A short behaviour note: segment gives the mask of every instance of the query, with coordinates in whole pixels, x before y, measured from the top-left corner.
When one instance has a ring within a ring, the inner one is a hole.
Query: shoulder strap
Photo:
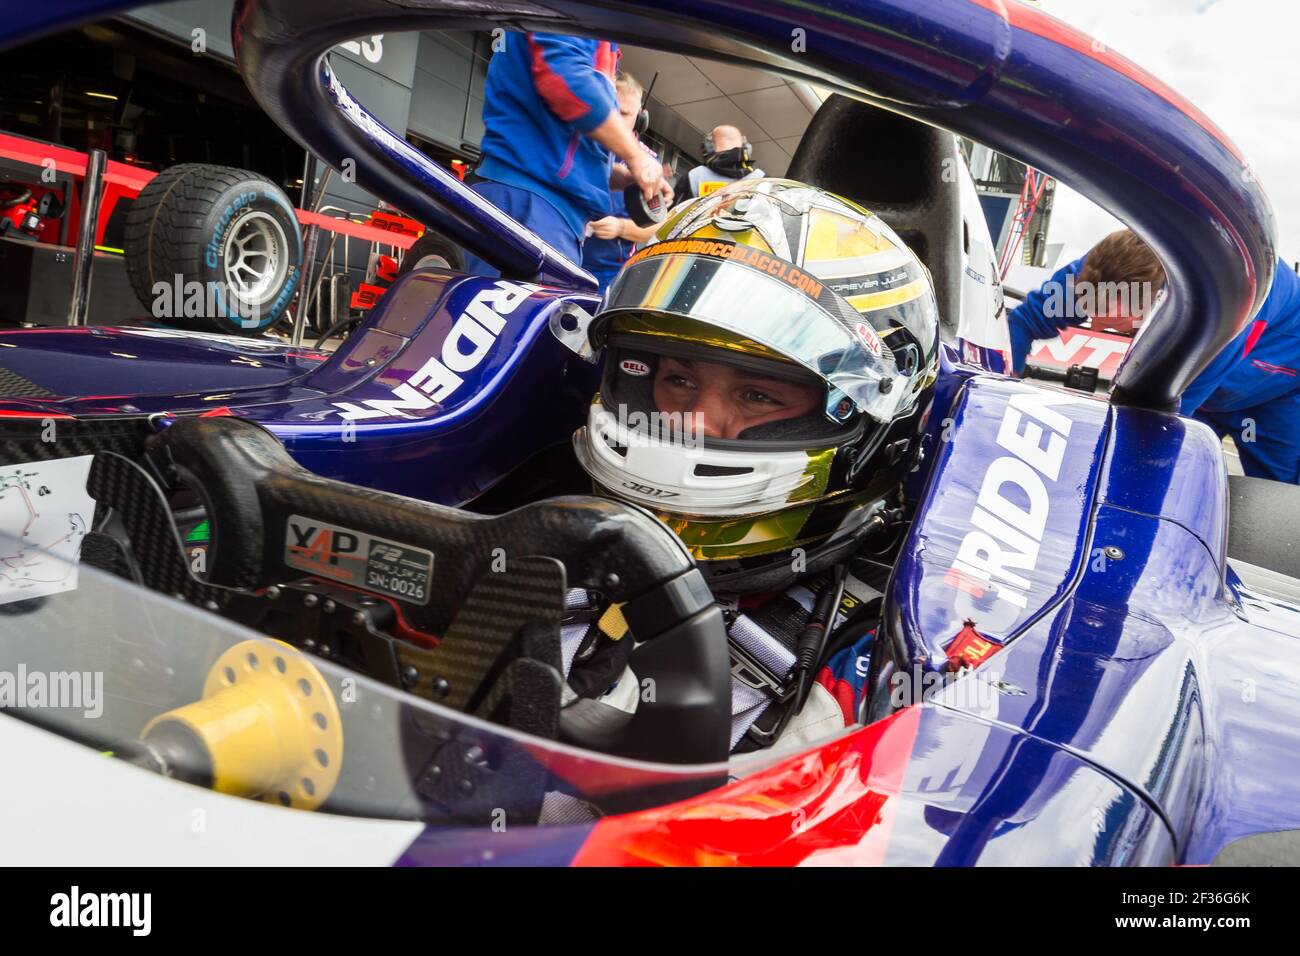
[[[796,662],[795,651],[799,637],[810,617],[817,593],[829,584],[829,577],[819,575],[795,585],[750,614],[739,614],[729,629],[728,635],[732,661],[732,752],[746,752],[770,745],[786,711],[798,703],[787,680]],[[831,636],[861,606],[879,596],[879,592],[850,574],[846,579],[844,592],[830,628]],[[833,644],[828,638],[826,648]]]

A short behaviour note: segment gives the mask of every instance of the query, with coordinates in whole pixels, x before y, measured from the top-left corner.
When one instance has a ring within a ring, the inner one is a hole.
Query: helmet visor
[[[593,331],[597,339],[604,334],[613,315],[637,312],[674,316],[728,333],[712,345],[735,349],[735,340],[752,343],[755,354],[770,352],[803,366],[828,383],[827,414],[832,420],[845,420],[843,399],[879,421],[889,422],[912,397],[911,378],[923,365],[922,357],[938,327],[923,276],[911,278],[901,271],[893,288],[880,289],[882,306],[862,313],[824,282],[783,259],[750,247],[721,240],[685,239],[653,244],[635,255],[611,285]]]
[[[864,417],[854,412],[846,422],[834,421],[826,415],[826,383],[803,368],[788,362],[749,356],[694,343],[682,343],[617,332],[610,336],[601,391],[602,404],[632,432],[643,432],[659,439],[712,448],[752,449],[760,442],[765,450],[805,449],[833,445],[855,433]],[[701,403],[701,390],[712,392],[711,400]]]

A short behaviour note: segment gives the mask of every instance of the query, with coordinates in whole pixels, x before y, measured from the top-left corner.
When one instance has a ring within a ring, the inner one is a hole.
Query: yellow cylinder
[[[330,687],[313,662],[289,645],[273,639],[254,639],[232,646],[218,658],[209,672],[200,700],[155,717],[143,730],[142,739],[169,724],[180,724],[202,741],[211,760],[214,790],[302,809],[316,809],[327,799],[337,782],[343,754],[343,733],[338,707]]]

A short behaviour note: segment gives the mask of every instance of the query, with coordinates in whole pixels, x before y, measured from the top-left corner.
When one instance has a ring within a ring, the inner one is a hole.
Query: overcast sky
[[[1255,169],[1277,216],[1279,253],[1290,263],[1300,259],[1300,4],[1290,0],[1043,0],[1041,8],[1107,44],[1161,79],[1198,106],[1232,139]],[[1048,241],[1067,243],[1061,263],[1082,254],[1119,223],[1067,187],[1059,186]]]

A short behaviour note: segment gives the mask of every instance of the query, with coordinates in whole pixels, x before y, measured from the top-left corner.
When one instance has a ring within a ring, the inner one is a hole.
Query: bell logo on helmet
[[[871,352],[878,357],[882,356],[883,352],[883,348],[882,343],[879,337],[871,327],[865,323],[860,322],[855,325],[855,331],[859,339],[866,347]]]
[[[441,346],[439,355],[431,358],[405,381],[391,390],[394,398],[366,400],[360,403],[334,402],[342,418],[349,421],[391,417],[412,418],[408,413],[426,410],[444,402],[457,391],[464,381],[460,374],[473,370],[485,359],[505,325],[505,318],[538,289],[535,285],[498,280],[492,287],[480,291],[454,323]]]
[[[642,377],[649,375],[651,370],[649,365],[643,362],[632,359],[625,359],[620,362],[620,369],[626,374]]]
[[[1012,627],[1028,604],[1028,596],[1051,506],[1047,482],[1057,482],[1072,421],[1051,406],[1075,403],[1074,397],[1027,390],[1010,398],[997,432],[996,444],[1011,453],[995,459],[986,471],[971,517],[972,530],[964,536],[944,580],[959,591],[956,610],[963,616],[980,620],[982,629],[987,632]],[[989,591],[994,591],[998,600],[992,612],[975,606],[972,599],[982,598]]]

